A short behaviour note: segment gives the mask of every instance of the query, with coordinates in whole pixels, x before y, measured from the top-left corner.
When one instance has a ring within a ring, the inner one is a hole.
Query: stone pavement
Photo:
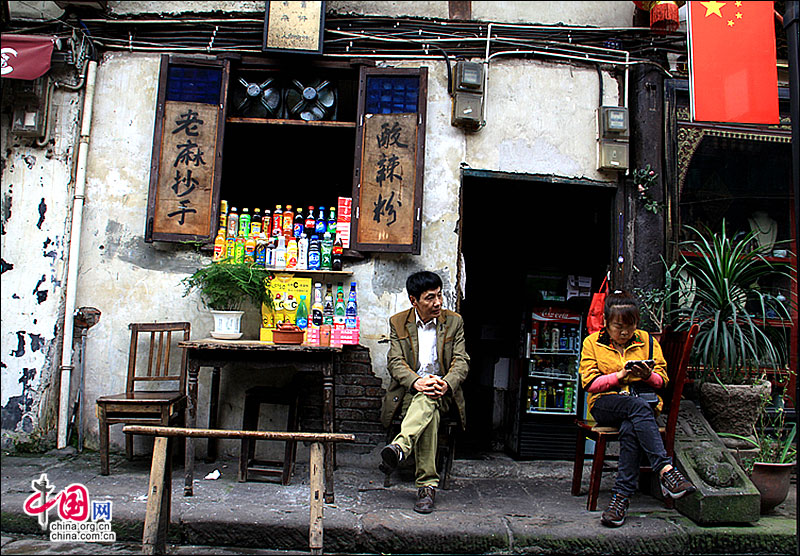
[[[643,494],[634,495],[626,524],[617,530],[601,526],[600,513],[585,510],[588,468],[584,472],[584,496],[570,496],[571,461],[516,461],[501,453],[492,453],[455,461],[451,489],[437,493],[436,510],[428,516],[412,512],[415,491],[409,471],[394,474],[392,487],[384,488],[376,450],[371,456],[341,455],[336,473],[336,502],[324,508],[324,553],[363,554],[487,553],[586,554],[797,554],[796,483],[792,485],[788,500],[754,524],[701,527],[674,510],[665,509],[658,500]],[[111,476],[100,476],[98,453],[71,454],[69,450],[38,455],[2,455],[2,496],[0,526],[3,536],[3,554],[22,553],[136,553],[141,542],[150,460],[141,456],[131,463],[113,453]],[[170,541],[172,554],[271,554],[307,552],[309,508],[308,465],[301,460],[289,487],[270,482],[237,483],[235,461],[231,459],[209,464],[197,462],[195,496],[183,497],[183,468],[177,464],[173,479],[173,501]],[[46,472],[57,492],[72,483],[84,483],[92,500],[113,501],[113,527],[118,543],[90,550],[65,543],[51,543],[43,534],[35,518],[23,514],[22,505],[31,492],[31,481]],[[614,473],[606,472],[601,486],[600,511],[606,505]],[[218,480],[206,480],[202,477],[216,469],[222,473]],[[300,444],[299,459],[308,450]]]

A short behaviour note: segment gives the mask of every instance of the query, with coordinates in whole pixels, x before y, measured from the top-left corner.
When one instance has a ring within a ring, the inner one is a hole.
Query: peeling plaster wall
[[[450,126],[451,100],[447,92],[446,69],[443,60],[384,64],[402,67],[428,66],[428,97],[421,255],[376,254],[350,266],[358,286],[363,345],[370,349],[375,374],[388,383],[385,367],[389,316],[409,306],[404,286],[407,274],[425,268],[443,276],[446,308],[455,308],[459,287],[457,283],[460,170],[463,165],[475,169],[542,174],[613,181],[595,170],[595,110],[598,105],[597,73],[593,67],[499,58],[491,61],[486,99],[487,126],[474,134]],[[189,246],[143,241],[160,56],[119,52],[104,55],[98,68],[92,135],[90,143],[76,306],[96,306],[102,313],[99,323],[88,331],[83,416],[87,447],[97,448],[97,424],[94,401],[98,396],[124,391],[130,322],[184,320],[192,322],[192,339],[207,337],[213,319],[203,310],[196,295],[184,298],[180,281],[209,259]],[[51,372],[47,360],[60,355],[55,342],[60,292],[50,293],[40,304],[38,292],[56,290],[62,278],[66,248],[63,244],[67,221],[69,164],[57,155],[69,156],[75,135],[63,124],[54,157],[47,160],[41,150],[12,148],[4,157],[3,189],[3,363],[3,400],[5,429],[5,408],[14,396],[25,398],[34,387],[32,412],[44,386],[41,369]],[[240,426],[244,390],[258,380],[242,368],[223,371],[219,427],[228,429]],[[198,423],[207,423],[209,372],[201,371]],[[604,104],[618,104],[619,93],[616,79],[604,74]],[[248,311],[244,322],[245,338],[257,338],[259,322],[257,311]],[[118,447],[124,443],[120,427],[112,427],[111,442]],[[47,207],[41,230],[37,226],[41,198]],[[46,346],[33,351],[31,334],[39,335]],[[221,451],[236,454],[236,443],[222,442]],[[616,2],[593,5],[614,14]],[[26,362],[16,355],[23,337]],[[601,20],[622,19],[617,25],[626,25],[626,14]],[[49,245],[55,245],[55,256],[44,254]],[[27,368],[36,370],[35,377],[25,378]],[[466,269],[483,261],[466,261]],[[120,14],[121,3],[109,3]],[[470,279],[465,270],[461,281]]]
[[[56,89],[51,100],[51,142],[44,148],[33,146],[31,141],[10,134],[10,104],[4,104],[0,136],[2,140],[2,236],[2,274],[0,278],[2,301],[2,386],[1,393],[3,448],[9,447],[16,441],[27,442],[32,435],[37,436],[54,426],[57,400],[58,369],[60,364],[60,332],[68,242],[69,220],[73,187],[70,180],[73,163],[75,141],[82,99],[80,94]],[[73,76],[57,76],[67,81],[75,81]]]

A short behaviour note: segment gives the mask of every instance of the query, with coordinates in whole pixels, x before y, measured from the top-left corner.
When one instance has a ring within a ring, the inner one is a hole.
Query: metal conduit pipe
[[[62,337],[62,353],[60,371],[60,385],[57,445],[59,449],[66,447],[69,421],[69,402],[72,368],[74,316],[75,311],[78,267],[83,210],[85,195],[87,158],[91,131],[91,122],[96,79],[97,62],[91,59],[88,63],[86,78],[86,89],[84,99],[76,168],[75,188],[73,200],[67,273],[66,296]]]

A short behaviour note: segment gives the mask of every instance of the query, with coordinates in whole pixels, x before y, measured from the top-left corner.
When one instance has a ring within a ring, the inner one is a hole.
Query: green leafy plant
[[[753,247],[754,232],[737,239],[729,237],[723,220],[721,232],[715,233],[706,228],[702,231],[689,226],[685,227],[698,237],[681,243],[681,249],[691,253],[683,256],[681,267],[694,281],[693,291],[694,299],[689,308],[678,308],[680,326],[687,328],[696,322],[700,327],[693,353],[694,363],[702,367],[697,377],[700,382],[713,379],[723,384],[745,384],[757,378],[760,369],[780,367],[786,358],[780,345],[764,324],[769,317],[790,320],[789,308],[786,303],[761,287],[759,281],[770,277],[783,276],[793,280],[788,264],[771,262],[765,259],[768,251],[761,247]]]
[[[673,323],[678,300],[681,293],[677,274],[679,270],[678,263],[674,262],[668,266],[662,256],[662,262],[665,268],[665,279],[663,287],[655,288],[634,288],[633,292],[637,297],[641,305],[642,322],[641,327],[645,330],[656,333],[662,332],[667,325]]]
[[[751,473],[755,462],[768,463],[792,463],[796,458],[796,448],[795,444],[796,432],[796,423],[792,423],[787,427],[785,421],[785,411],[782,397],[777,398],[777,403],[773,411],[769,410],[773,401],[770,395],[764,395],[761,399],[758,411],[758,418],[751,437],[730,433],[718,433],[719,436],[736,438],[747,442],[759,451],[756,456],[742,458],[743,468],[747,473]]]
[[[251,302],[260,308],[263,302],[272,307],[272,298],[265,285],[269,272],[263,268],[247,263],[231,263],[221,262],[209,264],[200,268],[191,275],[181,280],[185,286],[184,297],[197,289],[205,306],[213,310],[241,310],[245,303]]]
[[[663,204],[652,197],[650,190],[657,185],[658,179],[658,174],[648,165],[644,168],[635,169],[632,174],[633,182],[637,189],[637,193],[639,201],[645,210],[657,214],[663,208]]]

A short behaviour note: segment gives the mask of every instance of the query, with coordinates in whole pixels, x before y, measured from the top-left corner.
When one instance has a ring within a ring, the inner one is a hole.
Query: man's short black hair
[[[429,271],[420,271],[410,275],[407,279],[406,283],[406,287],[408,294],[418,300],[424,292],[441,288],[443,284],[439,275]]]

